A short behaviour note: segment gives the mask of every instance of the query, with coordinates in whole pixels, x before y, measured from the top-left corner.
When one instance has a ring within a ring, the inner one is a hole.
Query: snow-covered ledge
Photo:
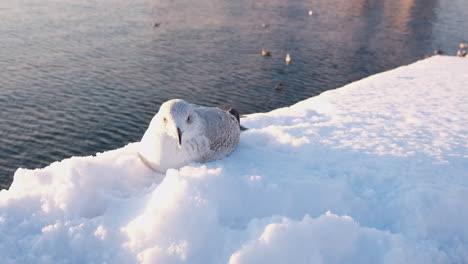
[[[252,114],[242,120],[243,125],[251,129],[242,134],[240,146],[228,158],[204,164],[192,164],[179,170],[170,170],[165,177],[148,170],[135,155],[138,143],[91,157],[75,157],[54,163],[43,169],[32,170],[18,169],[11,188],[0,192],[0,254],[2,263],[382,263],[465,263],[468,256],[468,59],[437,56],[376,75],[270,113]]]

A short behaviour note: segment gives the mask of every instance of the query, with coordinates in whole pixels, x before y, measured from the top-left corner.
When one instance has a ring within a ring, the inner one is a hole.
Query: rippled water
[[[88,155],[117,148],[140,139],[147,125],[161,103],[172,98],[183,98],[195,103],[226,108],[233,106],[243,113],[261,112],[288,105],[370,75],[418,60],[425,54],[439,48],[449,54],[456,54],[458,43],[468,41],[468,3],[464,0],[346,0],[285,1],[273,0],[58,0],[1,0],[0,8],[0,188],[8,186],[17,167],[35,168],[42,167],[54,161],[77,155]],[[285,53],[290,53],[294,61],[289,66],[284,63]],[[262,46],[272,52],[272,57],[261,57]],[[281,91],[275,91],[274,86],[281,82],[285,88]],[[308,16],[308,9],[315,11],[312,17]]]

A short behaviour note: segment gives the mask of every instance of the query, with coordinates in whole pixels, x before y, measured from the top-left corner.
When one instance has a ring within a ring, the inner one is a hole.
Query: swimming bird
[[[463,50],[458,50],[457,52],[457,56],[460,57],[465,57],[466,54],[467,56],[467,51],[462,49]]]
[[[313,11],[311,10],[308,11],[309,16],[312,16],[313,15]]]
[[[267,51],[264,49],[263,48],[261,52],[262,56],[271,56],[271,52]]]
[[[291,62],[291,57],[289,53],[287,53],[285,59],[286,64],[290,64]]]
[[[275,90],[282,90],[283,89],[283,85],[284,84],[280,83],[275,86]]]
[[[155,171],[160,173],[164,173],[171,168],[179,168],[191,162],[204,162],[222,158],[230,154],[237,146],[239,142],[241,128],[239,120],[239,116],[238,112],[232,109],[228,112],[218,108],[206,107],[189,103],[180,99],[173,99],[162,104],[157,114],[153,117],[147,130],[140,141],[139,157],[149,167]]]

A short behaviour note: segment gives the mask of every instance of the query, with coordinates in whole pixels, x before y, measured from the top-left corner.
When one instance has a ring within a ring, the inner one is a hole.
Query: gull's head
[[[198,116],[194,110],[192,105],[183,100],[179,99],[172,99],[162,104],[160,108],[158,113],[160,120],[160,125],[165,127],[165,131],[171,136],[177,139],[180,148],[182,145],[183,139],[192,136],[193,132],[198,125],[199,124],[199,120]]]

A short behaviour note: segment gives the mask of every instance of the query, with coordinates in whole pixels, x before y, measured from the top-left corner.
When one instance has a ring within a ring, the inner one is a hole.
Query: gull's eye
[[[167,118],[164,117],[163,120],[165,124],[168,122]]]
[[[191,123],[192,122],[192,118],[190,114],[189,116],[188,116],[186,121],[188,122],[186,123]]]

